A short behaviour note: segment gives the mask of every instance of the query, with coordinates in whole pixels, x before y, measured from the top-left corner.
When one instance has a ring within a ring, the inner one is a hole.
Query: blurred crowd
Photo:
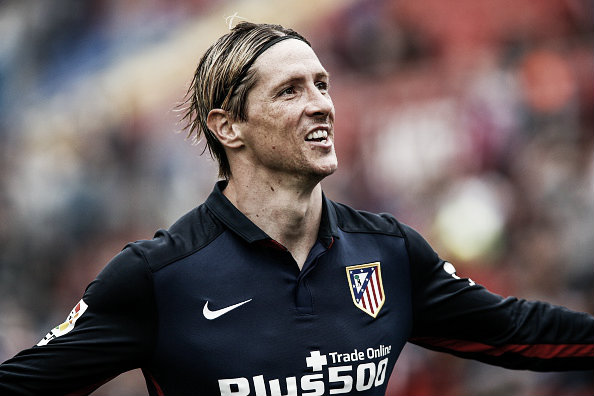
[[[327,196],[365,210],[390,212],[422,233],[442,257],[454,263],[459,272],[499,294],[538,299],[594,314],[594,3],[578,0],[456,0],[394,0],[318,1],[329,5],[319,14],[308,0],[284,6],[288,14],[295,7],[310,16],[291,25],[308,37],[332,78],[330,92],[337,110],[336,135],[340,170],[323,183]],[[175,107],[183,97],[194,66],[205,48],[226,30],[221,4],[210,0],[145,1],[9,0],[0,3],[0,286],[0,362],[36,343],[51,328],[62,322],[94,276],[128,241],[147,238],[205,199],[216,180],[216,165],[180,132]],[[389,395],[591,395],[594,391],[593,373],[529,373],[506,370],[427,351],[409,344],[404,351],[391,378]],[[94,395],[146,395],[140,374],[134,371],[97,390]],[[139,88],[128,89],[130,81],[162,65],[151,61],[189,63],[184,70],[143,78]],[[194,36],[195,47],[178,45],[184,31],[209,24],[218,28],[210,40]],[[257,23],[268,2],[252,0],[250,19]]]

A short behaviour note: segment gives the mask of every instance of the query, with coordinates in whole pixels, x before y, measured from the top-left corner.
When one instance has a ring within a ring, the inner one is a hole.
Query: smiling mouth
[[[325,130],[317,130],[313,132],[311,132],[307,135],[305,139],[306,141],[319,142],[324,142],[327,140],[328,136],[328,132]]]

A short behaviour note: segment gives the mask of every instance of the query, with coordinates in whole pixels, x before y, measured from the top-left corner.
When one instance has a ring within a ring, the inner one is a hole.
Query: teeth
[[[328,136],[328,132],[324,130],[318,130],[320,131],[315,131],[311,133],[308,134],[306,138],[307,140],[322,139],[326,140]]]

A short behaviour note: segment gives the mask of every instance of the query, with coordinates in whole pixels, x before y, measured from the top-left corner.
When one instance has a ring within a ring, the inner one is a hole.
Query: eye
[[[316,83],[316,86],[321,92],[326,93],[327,93],[329,88],[329,84],[327,82],[321,81]]]
[[[292,95],[296,92],[294,87],[292,86],[290,87],[288,87],[281,91],[280,93],[281,97],[283,95]]]

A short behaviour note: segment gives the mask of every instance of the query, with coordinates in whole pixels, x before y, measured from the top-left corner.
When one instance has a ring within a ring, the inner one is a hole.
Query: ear
[[[212,109],[208,114],[206,122],[209,129],[213,132],[224,147],[233,148],[238,148],[244,145],[243,144],[240,126],[236,123],[233,122],[227,111],[220,109]]]

